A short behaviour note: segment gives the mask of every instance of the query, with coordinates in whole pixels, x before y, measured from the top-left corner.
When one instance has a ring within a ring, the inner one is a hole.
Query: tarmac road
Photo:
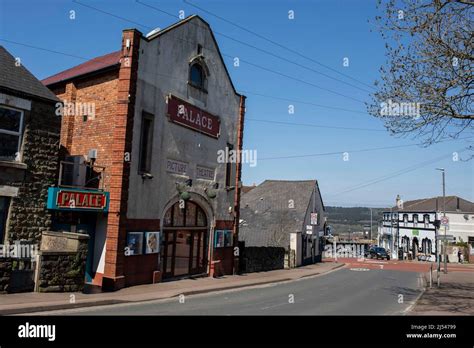
[[[362,264],[351,268],[346,268],[321,276],[305,278],[300,280],[250,288],[188,296],[182,298],[126,304],[53,311],[34,314],[53,315],[391,315],[404,314],[421,294],[423,284],[420,273],[394,270],[364,268]]]

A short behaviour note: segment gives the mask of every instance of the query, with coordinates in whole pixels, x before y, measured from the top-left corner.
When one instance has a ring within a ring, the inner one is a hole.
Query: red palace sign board
[[[60,190],[57,194],[57,208],[68,208],[89,209],[102,210],[106,205],[107,201],[107,197],[104,193],[90,192],[72,191],[64,190]]]
[[[170,95],[168,98],[168,114],[172,122],[182,125],[186,127],[215,138],[218,138],[220,129],[220,118],[209,113],[189,103],[174,96]]]

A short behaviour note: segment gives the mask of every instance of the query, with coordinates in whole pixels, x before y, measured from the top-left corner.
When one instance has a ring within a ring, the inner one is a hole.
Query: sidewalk
[[[208,277],[204,278],[186,279],[155,284],[142,285],[125,288],[115,292],[107,292],[94,294],[72,293],[27,293],[0,295],[0,315],[18,314],[43,311],[116,304],[120,303],[156,300],[170,298],[182,295],[189,295],[217,291],[275,283],[285,281],[295,280],[325,273],[341,268],[344,263],[323,262],[315,264],[288,270],[281,270],[213,278]]]
[[[448,274],[440,273],[440,287],[438,288],[436,284],[436,272],[433,272],[433,287],[429,289],[429,273],[425,274],[427,288],[425,292],[421,297],[412,310],[410,315],[474,315],[474,270],[473,265],[458,265],[455,267],[448,266]]]

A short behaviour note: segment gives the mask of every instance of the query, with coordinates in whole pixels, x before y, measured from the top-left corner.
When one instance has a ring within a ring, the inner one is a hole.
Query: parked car
[[[369,258],[384,259],[390,260],[390,256],[387,252],[385,248],[381,247],[372,247],[374,248],[370,248],[368,252],[368,256]]]

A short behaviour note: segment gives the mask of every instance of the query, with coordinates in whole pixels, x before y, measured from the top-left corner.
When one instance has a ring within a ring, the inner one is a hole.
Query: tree
[[[377,27],[386,43],[386,64],[380,68],[381,81],[375,81],[376,90],[367,106],[370,114],[383,120],[386,128],[395,136],[409,136],[419,139],[423,144],[428,145],[450,138],[457,138],[462,134],[473,135],[474,125],[473,97],[474,33],[474,4],[468,1],[430,0],[391,0],[383,3],[379,0],[377,7],[383,14],[375,17]]]

